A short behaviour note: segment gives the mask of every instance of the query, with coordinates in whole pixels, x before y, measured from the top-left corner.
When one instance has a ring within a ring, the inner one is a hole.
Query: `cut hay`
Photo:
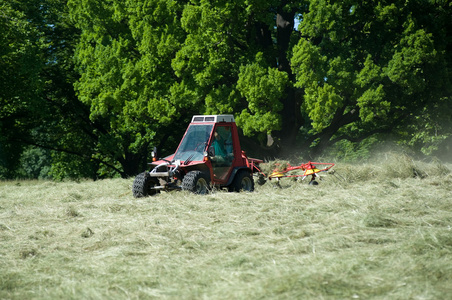
[[[452,237],[451,233],[452,211],[452,176],[448,168],[437,162],[418,162],[409,157],[388,155],[373,163],[355,165],[336,162],[334,169],[351,183],[343,184],[330,172],[317,187],[288,180],[276,189],[271,184],[257,185],[254,193],[233,193],[217,190],[208,195],[196,195],[186,192],[163,192],[153,197],[134,199],[131,192],[132,179],[116,179],[75,182],[0,182],[0,299],[291,299],[449,299],[452,292]]]
[[[436,160],[429,163],[415,160],[409,156],[404,154],[387,153],[381,157],[379,163],[348,164],[342,164],[340,163],[335,166],[335,171],[343,177],[346,181],[353,182],[366,181],[380,179],[396,179],[418,178],[422,179],[427,177],[444,176],[451,172],[446,166],[439,161]]]
[[[289,161],[285,160],[274,160],[262,164],[260,165],[261,169],[262,172],[267,175],[272,173],[274,171],[282,171],[286,169],[290,164]]]

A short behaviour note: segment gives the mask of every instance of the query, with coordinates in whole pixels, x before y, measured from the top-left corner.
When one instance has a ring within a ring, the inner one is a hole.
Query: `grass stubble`
[[[452,293],[452,176],[448,168],[438,162],[426,164],[415,162],[405,156],[392,156],[376,164],[351,165],[337,164],[336,173],[326,175],[318,186],[309,186],[306,181],[281,180],[281,187],[275,187],[272,181],[257,187],[255,193],[229,193],[217,190],[203,197],[184,192],[162,193],[154,197],[134,200],[130,191],[132,180],[116,179],[98,181],[64,182],[30,181],[0,182],[0,299],[150,299],[259,299],[448,299]]]

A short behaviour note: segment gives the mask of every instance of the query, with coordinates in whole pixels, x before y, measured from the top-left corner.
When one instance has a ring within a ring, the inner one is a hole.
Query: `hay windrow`
[[[270,174],[274,171],[282,171],[286,169],[290,164],[289,161],[285,160],[275,160],[260,164],[261,170],[264,174]]]
[[[378,161],[358,164],[345,163],[347,164],[338,163],[334,168],[335,171],[342,176],[349,182],[357,182],[373,180],[383,180],[415,178],[422,179],[428,177],[446,176],[451,173],[451,170],[439,161],[435,160],[431,162],[416,161],[411,157],[405,154],[388,153],[381,156]]]

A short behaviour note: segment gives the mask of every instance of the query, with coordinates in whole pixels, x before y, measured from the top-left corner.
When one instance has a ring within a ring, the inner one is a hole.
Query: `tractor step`
[[[153,186],[152,189],[159,190],[179,190],[183,189],[181,187],[174,184],[166,184],[168,185]]]
[[[169,172],[149,172],[149,175],[152,177],[167,177],[169,176]]]

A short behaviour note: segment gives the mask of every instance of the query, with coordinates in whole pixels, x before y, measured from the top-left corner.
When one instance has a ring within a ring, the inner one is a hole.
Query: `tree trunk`
[[[311,148],[310,153],[310,157],[315,157],[321,155],[325,149],[333,144],[331,139],[338,131],[342,127],[353,122],[357,121],[359,118],[359,109],[354,109],[345,114],[344,115],[345,106],[336,112],[334,117],[329,126],[319,133],[310,138],[306,143],[306,146],[309,147],[311,143],[317,139],[319,139],[319,141],[315,146]]]
[[[132,177],[143,171],[142,169],[143,165],[143,161],[147,158],[146,152],[147,154],[147,147],[143,147],[139,152],[140,153],[131,153],[127,151],[125,153],[123,158],[118,159],[121,165],[123,170],[120,174],[122,178],[125,178]]]
[[[281,99],[283,106],[281,113],[282,124],[281,131],[276,133],[280,146],[284,149],[289,149],[294,145],[299,129],[303,123],[303,119],[301,115],[301,108],[302,96],[296,88],[292,87],[288,87],[286,90],[286,97]],[[277,30],[277,38],[278,70],[287,73],[292,82],[294,78],[289,61],[287,57],[291,36],[294,30],[294,23],[295,11],[291,11],[287,12],[283,9],[286,3],[284,2],[279,6],[276,20]]]

